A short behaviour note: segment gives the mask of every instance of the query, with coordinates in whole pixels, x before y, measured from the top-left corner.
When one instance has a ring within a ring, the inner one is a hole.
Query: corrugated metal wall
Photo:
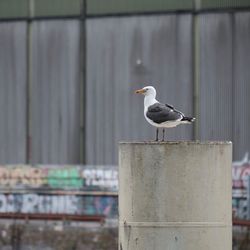
[[[248,128],[250,123],[250,115],[248,108],[250,105],[249,97],[250,93],[250,73],[249,69],[250,61],[250,12],[243,12],[232,14],[225,13],[209,14],[203,14],[200,18],[200,78],[200,119],[199,123],[200,131],[200,138],[207,140],[232,140],[234,144],[234,159],[238,160],[242,159],[246,152],[250,152],[250,132]]]
[[[200,139],[205,140],[232,140],[233,113],[232,84],[232,18],[231,14],[221,14],[207,14],[200,16],[200,95],[200,118],[199,122],[200,130]]]
[[[245,152],[250,152],[250,113],[249,109],[250,105],[250,12],[242,12],[240,13],[236,13],[233,18],[234,31],[233,42],[234,46],[233,55],[233,74],[234,112],[233,122],[234,134],[234,159],[240,159],[244,156]]]
[[[32,49],[31,53],[32,57],[31,70],[32,74],[31,93],[31,149],[32,163],[56,163],[63,164],[80,162],[80,87],[80,52],[80,25],[79,21],[39,21],[32,24]]]
[[[13,22],[9,23],[0,23],[0,164],[26,163],[26,124],[27,126],[26,113],[27,104],[26,85],[27,81],[26,52],[27,24],[24,22]]]
[[[86,111],[87,131],[86,136],[87,164],[108,164],[117,163],[117,144],[119,140],[143,140],[155,138],[155,130],[145,122],[143,114],[143,97],[134,95],[133,90],[148,85],[153,85],[159,90],[158,97],[162,102],[174,103],[177,107],[189,115],[193,114],[192,96],[192,15],[170,15],[167,16],[136,17],[93,19],[87,21],[87,95]],[[192,126],[183,126],[173,130],[167,130],[167,139],[192,139]]]
[[[193,68],[192,37],[192,17],[188,15],[168,15],[164,16],[109,18],[90,19],[87,23],[87,46],[88,50],[87,63],[87,164],[107,164],[116,162],[116,145],[119,140],[142,139],[149,139],[154,138],[154,130],[144,121],[143,112],[143,98],[133,95],[133,90],[144,85],[151,84],[160,89],[159,100],[171,103],[190,115],[193,113],[193,84],[192,80]],[[196,139],[207,140],[234,140],[234,159],[239,161],[250,148],[249,133],[247,127],[250,122],[249,112],[245,110],[249,106],[248,97],[250,93],[248,81],[250,73],[248,69],[250,48],[250,13],[217,13],[201,14],[198,19],[199,51],[199,117],[198,124],[200,133]],[[186,126],[167,131],[168,140],[193,139],[192,127]]]
[[[122,140],[146,140],[155,138],[155,129],[146,123],[143,116],[143,97],[132,94],[134,90],[145,85],[153,84],[158,90],[158,100],[174,105],[188,115],[193,115],[194,89],[193,77],[194,65],[198,65],[199,76],[198,80],[199,98],[198,109],[200,113],[198,123],[200,133],[196,139],[209,140],[234,140],[234,160],[240,160],[245,153],[250,151],[250,133],[248,129],[250,122],[248,97],[250,93],[249,81],[250,45],[250,12],[225,13],[201,13],[196,16],[198,25],[194,25],[193,14],[174,14],[95,18],[86,18],[86,51],[86,105],[85,110],[86,164],[117,164],[117,141]],[[27,155],[31,155],[31,163],[80,163],[80,142],[80,107],[85,101],[80,99],[83,81],[80,77],[83,67],[80,63],[84,61],[80,48],[83,35],[80,30],[81,20],[77,18],[73,20],[33,20],[29,24],[25,22],[0,22],[0,31],[0,163],[28,163]],[[193,126],[180,126],[175,129],[168,129],[166,135],[168,140],[194,139]],[[194,33],[198,32],[198,50],[193,51]],[[31,136],[30,144],[27,148],[28,130]],[[28,93],[31,99],[28,109]],[[28,43],[31,47],[27,52]]]

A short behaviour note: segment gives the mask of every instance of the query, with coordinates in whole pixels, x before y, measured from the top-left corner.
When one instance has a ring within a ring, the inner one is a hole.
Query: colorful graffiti
[[[82,166],[63,166],[59,165],[47,166],[8,165],[6,166],[0,166],[0,188],[3,190],[12,188],[13,194],[0,194],[0,212],[42,213],[53,213],[82,214],[90,215],[93,214],[101,214],[112,217],[117,217],[118,211],[118,199],[116,195],[118,190],[118,174],[117,167],[112,166],[107,168],[102,167]],[[240,218],[247,218],[247,195],[248,179],[250,175],[250,161],[247,152],[243,159],[237,162],[233,162],[232,171],[233,197],[233,208],[234,216]],[[64,195],[29,193],[32,188],[33,192],[37,190],[77,190],[90,191],[89,195]],[[91,191],[109,191],[115,195],[91,195]],[[19,189],[27,190],[26,194],[15,193],[13,190],[21,190]]]
[[[81,175],[84,181],[84,185],[89,188],[91,188],[100,187],[105,190],[111,190],[118,191],[118,171],[114,169],[94,169],[88,168],[82,170]]]
[[[0,185],[3,186],[7,186],[11,187],[19,185],[23,185],[27,186],[38,187],[46,184],[45,173],[42,169],[29,167],[20,165],[21,166],[15,167],[0,166]]]
[[[118,187],[118,174],[117,167],[103,168],[91,168],[87,166],[36,166],[32,167],[23,165],[17,165],[13,166],[0,166],[0,188],[21,188],[19,187],[27,188],[39,188],[60,189],[95,190],[99,190],[116,191],[117,193]]]
[[[242,197],[246,196],[246,192],[248,185],[248,179],[250,175],[250,162],[248,158],[248,153],[246,153],[245,156],[242,161],[236,162],[233,163],[232,172],[233,190],[233,196],[235,197],[237,196]]]
[[[79,189],[84,186],[83,185],[84,181],[79,172],[79,169],[74,168],[62,169],[56,168],[58,169],[49,169],[48,172],[48,186],[52,188],[55,188],[70,187]]]
[[[47,166],[41,165],[37,166],[17,165],[7,165],[5,166],[0,166],[0,190],[3,192],[0,195],[0,213],[34,213],[57,214],[104,215],[108,217],[117,217],[118,212],[118,199],[117,195],[118,187],[118,174],[117,167],[102,167],[80,166],[73,166],[51,165]],[[79,192],[75,193],[67,192],[67,190],[74,191],[84,191],[83,193]],[[50,192],[54,190],[54,194]]]
[[[63,195],[51,195],[29,194],[0,194],[0,212],[3,213],[33,213],[56,214],[63,214],[104,215],[107,217],[116,217],[118,208],[118,200],[117,196],[85,196]]]
[[[235,217],[240,218],[247,218],[247,195],[248,181],[250,174],[250,162],[248,153],[247,152],[242,160],[237,162],[233,162],[232,171],[232,183],[233,187],[232,194],[233,202],[232,200],[233,206],[233,213]]]

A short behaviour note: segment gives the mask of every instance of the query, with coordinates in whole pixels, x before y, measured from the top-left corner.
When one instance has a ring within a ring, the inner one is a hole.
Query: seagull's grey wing
[[[178,112],[177,113],[174,109],[170,108],[163,104],[157,103],[148,107],[148,111],[146,112],[146,116],[154,122],[159,124],[168,121],[175,121],[181,119],[182,119],[183,115]]]
[[[180,114],[184,117],[185,115],[180,111],[175,109],[172,105],[169,104],[165,104],[167,107]]]
[[[174,110],[174,107],[173,106],[169,104],[165,104],[167,107]]]

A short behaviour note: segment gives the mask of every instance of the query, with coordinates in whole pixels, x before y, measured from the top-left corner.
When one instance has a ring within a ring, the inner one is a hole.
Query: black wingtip
[[[194,122],[196,118],[192,117],[183,117],[181,121]]]

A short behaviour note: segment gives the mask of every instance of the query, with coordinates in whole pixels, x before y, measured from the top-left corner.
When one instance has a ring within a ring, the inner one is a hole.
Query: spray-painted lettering
[[[79,214],[90,215],[97,214],[104,215],[110,217],[116,217],[117,215],[118,198],[115,196],[85,196],[63,195],[49,195],[27,194],[8,194],[10,195],[0,194],[0,213],[33,213],[56,214]]]
[[[242,161],[237,162],[233,162],[232,171],[233,190],[232,195],[233,193],[233,208],[234,216],[240,218],[246,218],[247,216],[247,195],[248,179],[250,175],[250,162],[248,158],[248,153],[246,153],[245,156]]]
[[[32,167],[24,165],[11,166],[0,166],[0,188],[40,188],[60,189],[95,190],[101,190],[118,191],[118,172],[115,168],[107,169],[92,169],[85,166],[44,166]]]

